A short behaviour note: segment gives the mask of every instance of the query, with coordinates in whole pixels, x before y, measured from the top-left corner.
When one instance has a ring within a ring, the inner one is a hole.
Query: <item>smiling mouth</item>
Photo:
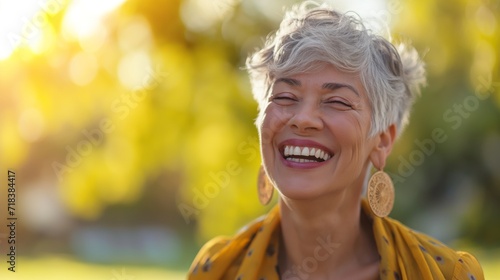
[[[286,160],[296,162],[302,163],[317,162],[323,162],[331,158],[332,156],[331,154],[319,148],[315,147],[305,147],[286,145],[282,151],[282,155]]]

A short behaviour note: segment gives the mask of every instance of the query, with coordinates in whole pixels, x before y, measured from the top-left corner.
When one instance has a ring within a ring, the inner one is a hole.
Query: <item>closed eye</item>
[[[277,96],[279,97],[274,97],[273,100],[291,100],[295,101],[295,99],[291,97],[285,96]]]
[[[329,100],[331,101],[327,101],[326,103],[331,104],[339,105],[347,107],[352,108],[352,105],[349,104],[345,102],[338,100]]]
[[[271,96],[271,101],[279,105],[284,105],[282,106],[291,105],[297,101],[297,99],[295,96],[288,94],[281,94],[279,95]]]

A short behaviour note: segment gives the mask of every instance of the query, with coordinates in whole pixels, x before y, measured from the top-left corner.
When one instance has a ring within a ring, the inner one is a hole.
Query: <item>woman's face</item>
[[[261,119],[261,124],[259,128],[263,161],[268,175],[281,194],[291,199],[305,199],[343,190],[352,186],[362,186],[371,155],[377,143],[373,138],[369,138],[371,115],[370,103],[358,75],[342,72],[330,65],[326,65],[318,71],[285,77],[277,77]]]

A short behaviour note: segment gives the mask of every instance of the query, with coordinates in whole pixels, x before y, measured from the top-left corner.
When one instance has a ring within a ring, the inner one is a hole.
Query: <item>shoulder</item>
[[[190,268],[190,275],[192,276],[198,274],[198,272],[206,272],[210,271],[211,265],[213,260],[216,255],[222,251],[225,246],[229,243],[231,239],[227,237],[216,237],[204,244],[196,256]]]
[[[262,224],[262,219],[258,219],[243,228],[233,237],[217,237],[212,239],[203,245],[194,260],[189,270],[188,279],[208,279],[205,277],[210,277],[210,279],[225,279],[235,273],[240,263],[246,249],[255,236],[255,233]]]
[[[226,237],[220,236],[212,239],[205,243],[201,248],[198,253],[193,262],[193,264],[203,264],[206,260],[211,258],[213,256],[222,251],[223,248],[229,243],[230,243],[231,239],[230,237]]]
[[[484,276],[482,268],[477,259],[469,253],[460,251],[456,253],[460,256],[458,261],[455,266],[453,277],[455,277],[452,279],[482,280],[484,280]]]
[[[397,248],[398,251],[402,252],[410,265],[410,263],[422,270],[422,266],[426,267],[432,275],[439,274],[445,279],[462,280],[480,280],[484,279],[482,268],[476,258],[471,253],[460,251],[456,251],[430,236],[413,230],[409,228],[397,221],[386,217],[385,222],[391,224],[393,228],[392,233],[396,246],[401,247],[405,247],[407,249]]]

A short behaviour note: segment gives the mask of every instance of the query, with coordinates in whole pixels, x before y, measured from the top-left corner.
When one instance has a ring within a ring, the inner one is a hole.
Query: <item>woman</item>
[[[259,177],[259,197],[262,203],[267,204],[275,187],[280,195],[278,205],[265,217],[256,221],[232,238],[216,238],[206,244],[195,259],[190,271],[189,279],[484,279],[482,270],[476,259],[468,253],[454,251],[426,235],[412,231],[398,222],[387,217],[393,205],[394,191],[390,179],[383,170],[394,143],[407,123],[411,104],[425,81],[424,67],[415,50],[401,45],[396,47],[383,38],[372,34],[354,17],[324,7],[308,8],[304,4],[288,12],[275,36],[269,39],[264,48],[249,58],[247,64],[251,79],[254,96],[259,103],[259,115],[256,122],[259,132],[263,165]],[[370,176],[372,167],[379,171]]]

